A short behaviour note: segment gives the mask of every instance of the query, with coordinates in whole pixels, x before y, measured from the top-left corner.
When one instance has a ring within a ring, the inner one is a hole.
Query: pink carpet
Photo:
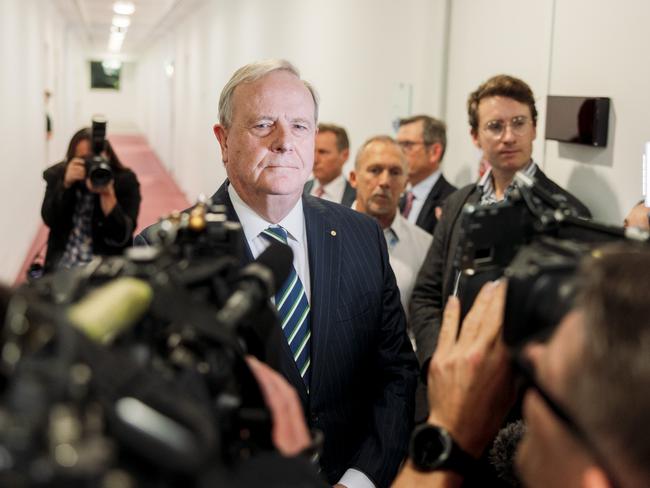
[[[182,210],[190,205],[188,200],[152,150],[143,136],[135,135],[110,135],[110,141],[123,164],[135,172],[139,181],[142,199],[136,233],[158,220],[160,216],[165,215],[175,210]],[[13,285],[21,284],[25,279],[25,273],[37,252],[43,247],[47,239],[48,229],[43,223],[39,229],[35,238],[26,256],[22,267]]]

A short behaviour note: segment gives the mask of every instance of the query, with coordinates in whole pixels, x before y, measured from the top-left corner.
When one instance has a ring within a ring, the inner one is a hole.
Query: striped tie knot
[[[310,308],[304,287],[293,265],[290,274],[286,281],[277,291],[275,297],[275,303],[281,326],[287,341],[296,365],[308,391],[310,382],[310,340],[311,336],[310,321]],[[275,240],[287,245],[288,235],[284,228],[272,225],[259,234],[268,240]]]
[[[269,227],[262,232],[262,235],[268,239],[274,239],[284,244],[288,244],[288,234],[286,230],[282,227],[278,226]]]

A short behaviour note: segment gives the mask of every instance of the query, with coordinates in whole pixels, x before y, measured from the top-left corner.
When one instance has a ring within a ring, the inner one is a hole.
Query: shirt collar
[[[334,193],[345,186],[345,179],[341,173],[340,175],[335,178],[325,185],[321,185],[319,181],[315,180],[316,187],[322,187],[326,194],[330,194]]]
[[[396,238],[398,242],[405,233],[406,219],[401,215],[399,211],[396,213],[392,223],[388,228],[392,231]]]
[[[489,200],[496,200],[494,185],[492,175],[492,167],[486,171],[477,184],[478,189],[481,191],[482,197],[482,202]],[[536,171],[537,167],[536,163],[531,159],[525,168],[519,170],[528,176],[533,177]],[[514,186],[514,179],[507,188],[505,193],[507,197]]]
[[[441,170],[439,169],[434,172],[416,185],[410,187],[409,189],[414,195],[416,199],[424,200],[428,195],[433,187],[437,182],[441,174]]]
[[[281,221],[276,224],[270,223],[258,214],[240,198],[232,184],[228,185],[228,192],[234,208],[242,226],[246,238],[249,242],[258,237],[260,233],[270,226],[277,225],[283,227],[287,232],[290,238],[302,244],[304,233],[304,218],[302,202],[302,198],[298,199],[297,203],[285,217]]]

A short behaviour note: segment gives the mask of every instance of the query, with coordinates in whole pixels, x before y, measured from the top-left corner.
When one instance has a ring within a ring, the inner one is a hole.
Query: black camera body
[[[110,165],[110,161],[102,155],[106,147],[106,128],[107,122],[105,118],[101,116],[94,116],[92,120],[91,143],[92,155],[85,159],[85,167],[87,177],[95,188],[100,188],[109,184],[113,179],[113,172]]]
[[[460,270],[453,293],[460,298],[462,317],[466,315],[480,289],[485,283],[505,276],[509,280],[504,317],[504,341],[510,348],[517,349],[533,339],[544,340],[573,305],[577,289],[575,274],[583,257],[595,252],[606,243],[620,241],[648,241],[648,235],[637,230],[608,225],[576,216],[570,206],[558,200],[535,184],[534,180],[518,173],[515,178],[516,189],[508,202],[486,207],[467,204],[463,209],[460,243],[456,251],[456,266]]]

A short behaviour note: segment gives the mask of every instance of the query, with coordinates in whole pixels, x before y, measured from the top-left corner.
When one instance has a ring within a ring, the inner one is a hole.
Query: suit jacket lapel
[[[429,224],[429,219],[436,219],[435,214],[435,207],[439,201],[441,192],[445,182],[444,178],[441,174],[428,195],[418,216],[416,224],[420,226]]]
[[[239,218],[234,208],[227,189],[230,182],[226,179],[216,192],[211,197],[213,203],[225,206],[227,219],[232,222],[240,222]],[[253,256],[245,236],[242,231],[242,237],[244,253],[244,259],[242,264],[245,265],[253,261]]]
[[[337,309],[339,288],[341,243],[340,239],[344,238],[337,226],[332,224],[322,203],[316,198],[308,197],[303,199],[303,204],[307,234],[310,274],[311,296],[311,366],[312,370],[310,391],[312,396],[318,394],[320,383],[328,360],[326,348],[328,337],[333,331],[331,326],[334,321],[334,315]]]
[[[342,197],[341,204],[349,208],[355,200],[356,196],[356,191],[350,184],[346,179],[345,184],[344,192]]]

